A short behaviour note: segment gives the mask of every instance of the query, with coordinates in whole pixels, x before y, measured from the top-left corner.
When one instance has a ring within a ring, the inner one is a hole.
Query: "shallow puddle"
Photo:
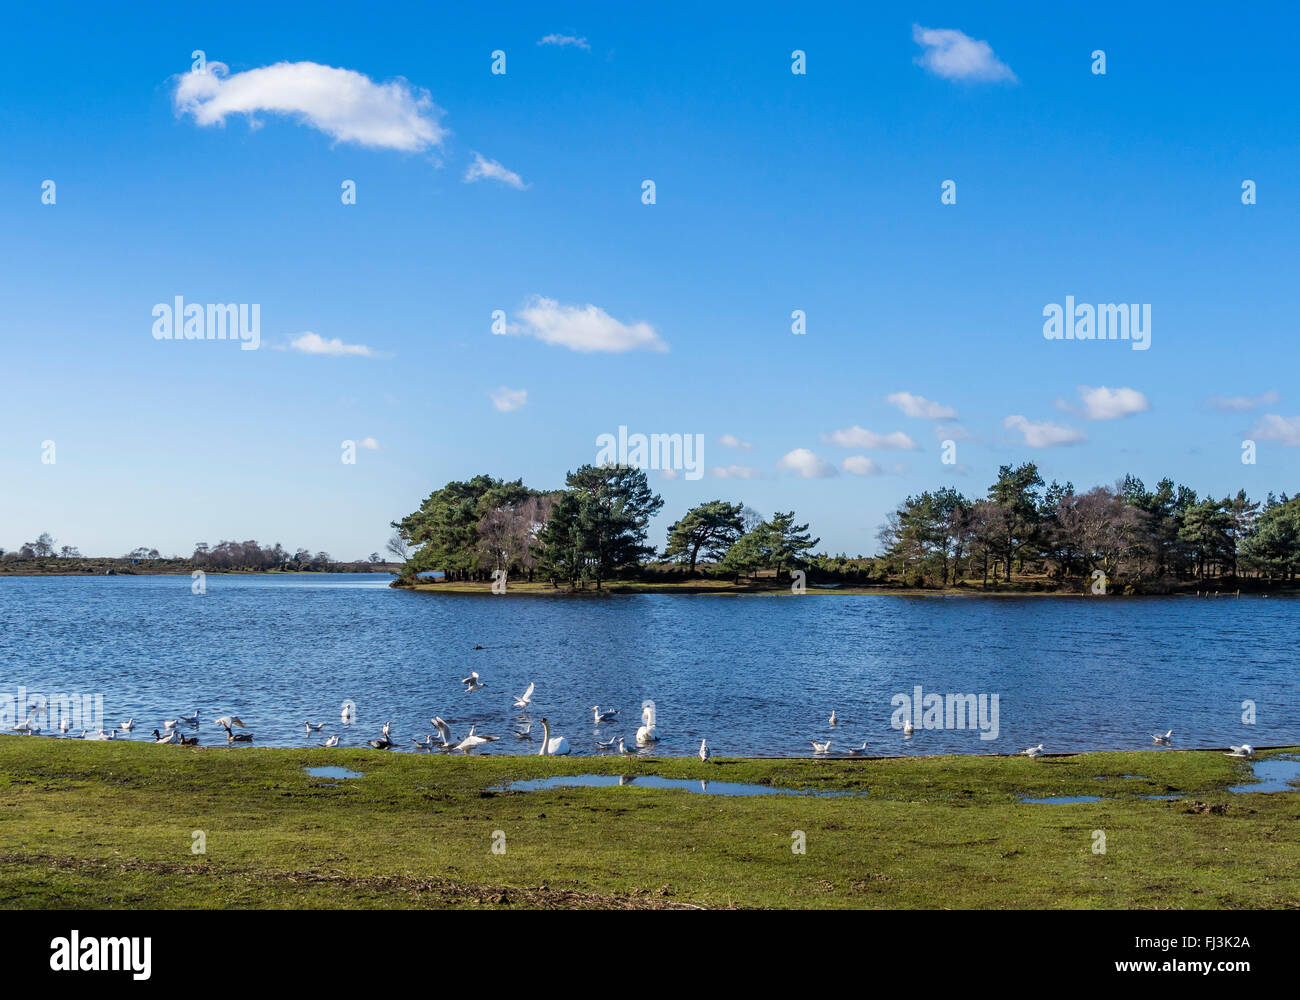
[[[585,774],[514,781],[497,789],[507,791],[531,791],[565,787],[608,787],[625,786],[681,790],[696,794],[732,796],[783,795],[803,795],[820,797],[863,796],[867,792],[833,791],[806,791],[779,788],[765,785],[694,779],[672,779],[649,775],[603,775]]]
[[[306,773],[310,776],[315,777],[343,779],[364,777],[364,773],[337,766],[305,767]]]
[[[1300,781],[1300,759],[1290,758],[1274,758],[1252,762],[1254,776],[1262,780],[1255,783],[1233,786],[1229,790],[1235,793],[1269,793],[1298,790],[1295,786],[1288,783],[1294,781]]]

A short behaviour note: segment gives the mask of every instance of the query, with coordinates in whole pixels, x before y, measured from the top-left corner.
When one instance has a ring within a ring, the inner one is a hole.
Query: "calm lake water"
[[[192,595],[189,576],[0,578],[0,692],[103,694],[107,727],[135,716],[137,740],[176,715],[200,710],[204,745],[225,744],[213,718],[237,714],[256,735],[253,745],[300,746],[319,742],[301,723],[320,722],[346,746],[365,745],[388,720],[401,750],[430,733],[434,713],[448,720],[457,739],[475,722],[481,733],[501,736],[488,753],[536,753],[539,743],[514,740],[512,697],[536,682],[531,718],[536,737],[544,714],[579,754],[597,753],[594,741],[622,735],[631,746],[644,700],[656,703],[660,754],[693,755],[704,737],[716,755],[809,755],[811,739],[832,741],[831,755],[865,742],[871,754],[1013,752],[1040,742],[1052,751],[1152,748],[1149,733],[1174,729],[1173,747],[1300,744],[1300,601],[1285,598],[1141,599],[808,596],[775,598],[647,595],[567,599],[441,595],[391,590],[386,575],[208,576],[206,596]],[[917,684],[927,693],[998,694],[998,739],[982,740],[978,729],[920,729],[908,740],[891,725],[893,695],[912,695]],[[618,723],[594,726],[590,705],[622,710]],[[471,695],[458,681],[476,669],[487,686]],[[355,701],[358,716],[350,726],[339,721],[342,701]],[[1243,700],[1257,705],[1257,724],[1242,724]],[[833,708],[841,720],[833,731],[827,721]]]

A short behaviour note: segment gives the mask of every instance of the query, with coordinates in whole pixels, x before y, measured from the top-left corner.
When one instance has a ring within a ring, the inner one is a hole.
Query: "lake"
[[[207,576],[205,595],[193,595],[189,576],[43,577],[0,578],[0,694],[101,694],[107,728],[134,716],[136,740],[180,714],[200,710],[203,745],[225,744],[212,719],[234,713],[256,734],[252,746],[301,746],[319,742],[301,723],[320,722],[346,746],[365,745],[388,720],[400,749],[432,732],[431,716],[445,717],[457,739],[475,722],[481,733],[501,736],[488,753],[536,753],[539,743],[514,740],[512,697],[536,682],[531,716],[536,737],[544,714],[578,754],[596,753],[595,741],[622,735],[631,746],[644,700],[655,702],[660,754],[693,755],[704,737],[716,755],[809,756],[812,739],[832,741],[831,755],[866,742],[868,754],[1005,753],[1043,742],[1047,752],[1151,748],[1149,733],[1174,729],[1173,747],[1300,744],[1300,600],[1275,597],[1106,599],[859,596],[814,594],[798,597],[640,595],[570,598],[436,594],[392,590],[384,574]],[[918,685],[925,694],[983,696],[987,710],[996,705],[996,739],[982,739],[975,711],[964,729],[939,710],[908,739],[892,725],[895,695],[912,698]],[[622,710],[617,723],[594,727],[591,706]],[[466,694],[459,681],[475,669],[486,687]],[[346,699],[356,704],[356,721],[343,726],[339,708]],[[1256,724],[1242,724],[1244,700],[1256,707]],[[833,708],[841,721],[833,731],[827,722]]]

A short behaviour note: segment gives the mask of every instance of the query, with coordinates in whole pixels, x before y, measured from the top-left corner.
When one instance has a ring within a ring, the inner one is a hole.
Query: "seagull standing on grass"
[[[1029,747],[1022,751],[1022,754],[1031,758],[1036,758],[1041,755],[1044,750],[1044,745],[1040,743],[1036,746]]]
[[[1254,747],[1248,744],[1244,744],[1240,746],[1230,746],[1231,753],[1227,753],[1226,756],[1237,758],[1252,758],[1255,753]]]
[[[710,756],[706,740],[702,739],[698,755],[701,761],[705,763],[709,762]]]

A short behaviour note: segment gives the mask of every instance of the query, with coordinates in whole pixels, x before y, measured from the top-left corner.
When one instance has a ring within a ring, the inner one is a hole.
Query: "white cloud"
[[[381,445],[374,437],[366,437],[357,442],[359,447],[368,450],[381,450]]]
[[[207,72],[190,72],[177,78],[173,99],[178,114],[190,114],[200,126],[221,125],[232,114],[254,115],[259,112],[289,115],[339,141],[368,147],[417,152],[440,146],[448,132],[437,122],[442,113],[426,91],[413,87],[401,79],[379,84],[359,72],[308,62],[284,62],[227,76],[224,64],[209,61]]]
[[[1042,448],[1067,445],[1085,440],[1086,436],[1082,431],[1045,422],[1031,422],[1021,415],[1013,415],[1005,418],[1003,424],[1006,428],[1020,431],[1027,447]]]
[[[750,466],[734,465],[716,466],[708,469],[708,475],[714,478],[725,479],[760,479],[762,474],[760,470]]]
[[[743,441],[734,435],[727,433],[719,437],[718,441],[722,446],[739,449],[745,451],[750,451],[754,448],[752,443]]]
[[[339,338],[326,339],[313,332],[305,332],[290,342],[290,348],[303,354],[330,356],[352,356],[375,357],[374,353],[367,345],[357,344],[346,344]]]
[[[517,315],[524,325],[513,327],[510,332],[534,336],[548,344],[563,346],[582,353],[604,352],[621,353],[634,350],[667,351],[668,347],[651,325],[643,322],[623,324],[595,305],[576,306],[562,305],[558,301],[535,295]]]
[[[823,442],[841,447],[894,450],[916,450],[919,446],[911,437],[901,431],[884,434],[875,433],[855,425],[849,428],[841,429],[820,436]]]
[[[527,402],[527,390],[521,389],[512,389],[502,386],[490,394],[495,409],[501,412],[510,412],[522,408]]]
[[[1079,386],[1078,393],[1084,404],[1084,416],[1090,420],[1104,420],[1115,419],[1149,410],[1149,402],[1143,393],[1128,387],[1113,389],[1103,386],[1099,387]]]
[[[486,159],[481,154],[474,152],[474,162],[469,165],[464,176],[464,182],[471,183],[479,180],[488,179],[495,180],[519,190],[523,190],[530,186],[521,179],[520,175],[506,168],[496,160]]]
[[[1009,66],[999,60],[987,42],[975,40],[959,30],[926,28],[913,24],[913,40],[925,50],[915,61],[934,75],[951,80],[982,82],[1005,80],[1016,81],[1016,77]]]
[[[952,419],[958,415],[955,409],[907,392],[896,392],[887,396],[886,400],[901,410],[906,416],[934,420]]]
[[[796,472],[801,478],[827,478],[837,475],[837,470],[833,465],[808,449],[798,448],[787,453],[776,464],[781,467]]]
[[[540,46],[549,45],[562,46],[573,46],[590,52],[590,46],[586,37],[579,37],[553,33],[545,36],[536,43]]]
[[[1292,417],[1285,417],[1274,414],[1260,416],[1251,432],[1253,437],[1263,440],[1277,441],[1291,447],[1300,447],[1300,416]]]
[[[1280,399],[1279,393],[1273,389],[1254,396],[1216,396],[1210,397],[1209,402],[1212,407],[1222,412],[1247,412],[1262,406],[1277,403]]]
[[[845,471],[855,475],[865,476],[881,474],[881,468],[871,459],[865,456],[851,456],[843,461],[842,466]]]

